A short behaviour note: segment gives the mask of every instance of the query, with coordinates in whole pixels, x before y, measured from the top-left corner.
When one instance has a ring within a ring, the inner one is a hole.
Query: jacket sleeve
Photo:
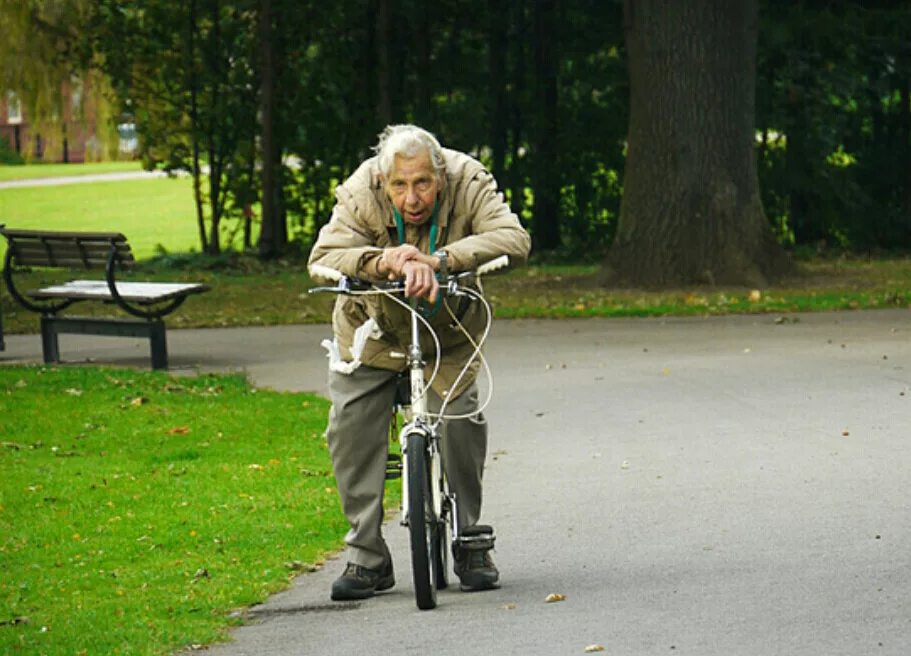
[[[369,279],[377,278],[375,259],[383,252],[377,243],[377,237],[363,219],[355,197],[341,184],[336,190],[336,203],[329,222],[321,229],[309,256],[308,265],[319,264],[336,270],[346,275]]]
[[[471,221],[470,235],[445,245],[444,249],[449,254],[454,270],[470,270],[502,255],[509,256],[511,266],[523,265],[527,260],[531,246],[530,237],[497,189],[495,180],[489,172],[482,170],[474,175],[464,189],[464,202],[456,205],[456,211],[464,214],[455,219]]]

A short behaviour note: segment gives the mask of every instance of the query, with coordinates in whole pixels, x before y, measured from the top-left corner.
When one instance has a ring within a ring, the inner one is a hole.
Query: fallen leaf
[[[748,297],[750,302],[757,302],[761,300],[762,296],[760,290],[755,289],[750,292]]]
[[[545,598],[545,602],[548,603],[562,602],[566,599],[565,595],[557,593],[551,593]]]
[[[81,396],[83,392],[79,389],[75,388],[69,388],[65,390],[65,393],[70,395],[73,396]]]
[[[502,606],[502,609],[507,610],[512,610],[516,608],[516,604],[514,603],[507,603]]]
[[[621,464],[621,469],[625,470],[629,469],[630,465],[628,461],[624,460]]]
[[[137,397],[130,401],[130,405],[134,407],[138,407],[149,402],[149,399],[145,397]]]
[[[602,645],[597,644],[593,644],[585,647],[584,652],[586,653],[601,652],[606,650]]]
[[[179,426],[169,429],[168,433],[172,435],[184,435],[190,433],[190,428],[187,426]]]

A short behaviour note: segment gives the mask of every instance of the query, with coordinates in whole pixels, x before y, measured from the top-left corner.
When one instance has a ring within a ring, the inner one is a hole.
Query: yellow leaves
[[[545,603],[552,603],[561,602],[566,599],[565,595],[558,593],[550,593],[545,599]]]
[[[762,299],[762,295],[761,291],[757,289],[754,289],[749,292],[748,299],[751,303],[759,303]]]
[[[141,396],[135,398],[131,400],[130,405],[133,407],[139,407],[149,402],[148,398]]]
[[[592,644],[585,647],[583,651],[586,653],[602,652],[605,651],[604,646],[597,644]]]

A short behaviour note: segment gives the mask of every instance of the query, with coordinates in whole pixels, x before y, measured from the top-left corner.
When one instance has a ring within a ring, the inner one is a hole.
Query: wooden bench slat
[[[71,231],[52,231],[24,229],[2,228],[2,234],[12,238],[25,238],[70,239],[103,240],[109,242],[112,240],[120,242],[126,242],[127,238],[121,233],[113,232]]]
[[[15,239],[10,246],[16,264],[22,266],[47,266],[93,268],[105,268],[113,244],[104,242],[43,241]],[[119,263],[128,266],[136,261],[128,244],[116,244]]]

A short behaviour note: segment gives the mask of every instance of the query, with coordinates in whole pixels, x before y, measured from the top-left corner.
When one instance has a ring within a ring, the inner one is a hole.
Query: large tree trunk
[[[761,204],[754,149],[755,84],[758,0],[689,0],[683,3],[666,0],[626,0],[624,11],[630,73],[631,99],[624,190],[616,239],[606,260],[610,281],[647,287],[689,284],[726,284],[760,286],[790,269],[790,261],[772,235]]]

